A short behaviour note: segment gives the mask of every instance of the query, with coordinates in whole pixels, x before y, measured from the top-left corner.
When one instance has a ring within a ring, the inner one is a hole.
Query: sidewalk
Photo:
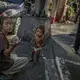
[[[77,24],[71,23],[65,24],[67,23],[54,23],[56,24],[52,24],[51,27],[51,31],[52,33],[50,34],[54,35],[67,34],[75,34],[77,29]]]
[[[64,43],[62,43],[64,42],[59,39],[57,38],[59,37],[53,36],[53,39],[55,43],[54,46],[55,46],[56,43],[57,45],[57,46],[55,50],[56,52],[56,56],[59,56],[60,59],[61,57],[64,58],[66,65],[69,71],[71,76],[71,80],[77,80],[75,79],[80,80],[80,56],[76,55],[72,49],[72,47],[71,46]],[[55,48],[56,47],[54,47],[54,48]]]
[[[66,54],[67,53],[67,57],[69,60],[72,60],[72,61],[79,61],[80,62],[80,57],[78,55],[76,55],[72,49],[72,47],[70,45],[68,45],[62,42],[60,39],[58,39],[58,37],[54,36],[52,37],[56,44],[57,43],[58,46],[60,46],[63,50],[66,51],[64,52],[63,57],[64,57]],[[59,50],[60,48],[58,48]],[[67,52],[65,53],[65,52]]]
[[[72,60],[79,60],[80,61],[79,57],[80,59],[80,57],[74,53],[74,51],[72,49],[71,45],[74,45],[75,37],[76,32],[77,28],[77,24],[71,23],[54,23],[56,24],[52,24],[51,27],[51,31],[52,37],[55,43],[56,45],[57,43],[57,45],[56,49],[57,49],[58,49],[58,51],[56,50],[56,52],[57,52],[56,55],[60,50],[60,53],[62,53],[61,56],[59,54],[58,54],[61,58],[62,55],[62,57],[66,58],[66,57],[71,59]]]

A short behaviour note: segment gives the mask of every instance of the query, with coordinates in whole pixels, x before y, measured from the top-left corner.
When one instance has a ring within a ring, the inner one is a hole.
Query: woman
[[[11,45],[10,46],[8,40],[6,36],[8,35],[8,32],[10,32],[12,28],[11,26],[12,24],[11,18],[7,17],[2,17],[0,23],[1,26],[0,31],[0,72],[3,73],[9,77],[13,74],[15,74],[15,73],[20,71],[26,64],[28,61],[26,57],[17,57],[16,53],[15,55],[10,53],[13,51],[12,50],[19,44],[17,42],[13,42],[15,43]]]

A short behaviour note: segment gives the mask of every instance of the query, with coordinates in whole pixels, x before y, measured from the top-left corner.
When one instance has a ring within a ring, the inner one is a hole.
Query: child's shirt
[[[33,38],[32,42],[31,40],[32,45],[32,49],[33,47],[34,51],[41,50],[43,46],[43,40],[41,40],[41,41],[37,43],[35,40],[35,38]]]

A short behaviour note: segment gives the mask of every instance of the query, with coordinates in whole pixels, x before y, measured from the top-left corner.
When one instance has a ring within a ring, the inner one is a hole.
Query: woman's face
[[[3,25],[3,30],[7,32],[11,32],[12,30],[12,20],[10,18],[6,18],[5,20],[4,18]]]

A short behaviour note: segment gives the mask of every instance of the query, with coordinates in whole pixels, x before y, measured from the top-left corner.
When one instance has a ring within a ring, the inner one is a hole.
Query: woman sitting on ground
[[[7,17],[3,17],[2,15],[0,22],[0,26],[1,24],[0,29],[0,72],[4,74],[8,77],[9,77],[17,72],[18,72],[25,66],[28,61],[26,57],[17,57],[16,53],[14,57],[14,53],[11,57],[11,53],[14,48],[18,45],[18,41],[17,44],[15,41],[14,44],[10,45],[9,44],[8,40],[6,36],[7,36],[8,32],[10,32],[10,31],[12,28],[11,24],[12,26],[12,22],[11,18]],[[16,59],[15,57],[16,55]]]

